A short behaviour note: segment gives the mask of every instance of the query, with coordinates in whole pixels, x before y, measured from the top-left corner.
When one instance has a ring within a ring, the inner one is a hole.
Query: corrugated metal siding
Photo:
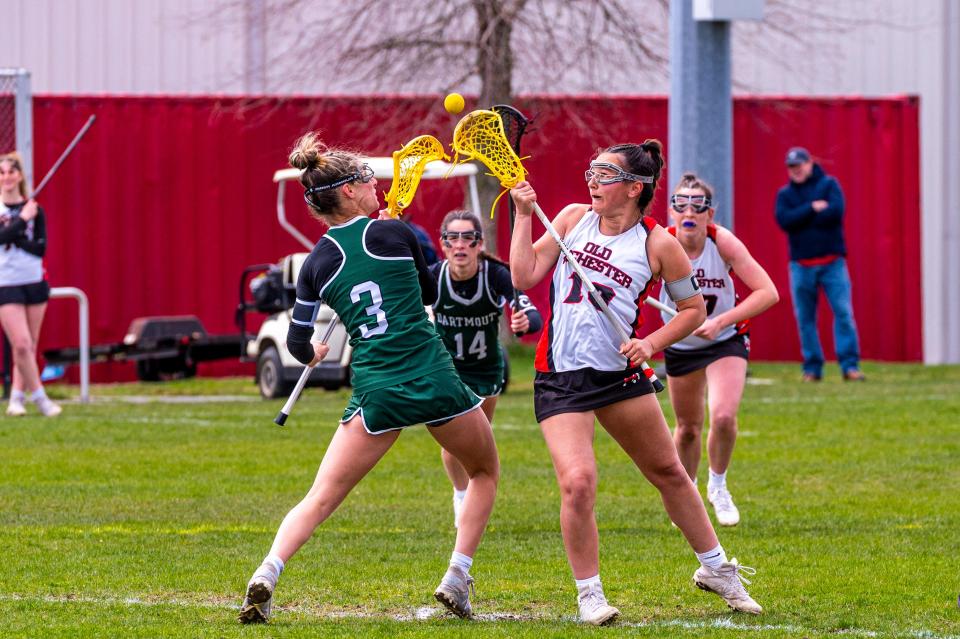
[[[0,65],[30,68],[37,93],[236,94],[246,90],[243,80],[247,9],[246,0],[5,0],[5,20],[0,21],[0,39],[6,44]],[[941,81],[943,0],[862,0],[840,3],[822,1],[809,3],[812,10],[846,17],[835,29],[815,31],[799,19],[793,37],[786,36],[761,23],[734,22],[732,66],[736,85],[747,92],[807,95],[925,93]],[[276,12],[266,0],[269,17],[264,45],[268,59],[277,60],[301,38],[300,23],[343,8],[332,0],[313,0]],[[267,83],[270,91],[285,94],[340,92],[362,93],[366,89],[325,73],[320,60],[315,73],[289,82],[291,67],[281,62],[271,67]],[[644,73],[641,78],[628,64],[617,74],[611,64],[604,75],[604,92],[663,94],[669,90],[667,71]],[[518,64],[513,84],[517,93],[576,92],[576,87],[589,84],[586,77],[565,78],[569,85],[558,86],[535,64]],[[535,60],[544,55],[523,38],[523,60]],[[408,80],[397,77],[395,85],[384,90],[406,91]],[[666,29],[667,18],[663,13],[662,24],[650,27]],[[437,78],[437,90],[449,78]]]
[[[735,169],[736,231],[778,285],[782,302],[755,321],[752,339],[755,355],[764,359],[799,359],[799,346],[792,312],[787,265],[789,260],[785,234],[775,224],[773,207],[777,190],[787,182],[782,160],[787,148],[802,141],[819,159],[824,169],[839,179],[846,199],[845,228],[855,310],[864,358],[912,361],[922,359],[919,187],[919,106],[916,99],[784,99],[741,99],[735,100]],[[828,353],[833,351],[832,314],[820,313],[821,338]],[[829,308],[823,299],[821,309]]]
[[[212,98],[38,97],[35,101],[35,126],[48,133],[36,141],[35,155],[38,174],[48,168],[91,113],[99,116],[96,124],[44,193],[42,204],[48,212],[50,241],[47,264],[51,285],[80,287],[90,295],[92,339],[94,343],[119,341],[131,320],[140,315],[197,314],[212,333],[232,332],[239,274],[247,264],[273,261],[302,248],[276,224],[273,172],[282,167],[292,141],[311,126],[311,98],[266,104],[239,117],[224,111],[232,101]],[[854,305],[859,320],[865,358],[888,360],[920,359],[919,228],[916,100],[904,100],[815,100],[739,99],[735,104],[737,230],[777,282],[784,300],[755,323],[754,352],[758,359],[795,360],[798,350],[786,280],[786,239],[775,225],[772,208],[776,190],[786,181],[781,158],[790,141],[801,134],[843,183],[848,201],[847,233],[854,284]],[[534,99],[519,105],[537,116],[537,126],[524,141],[532,182],[538,187],[542,206],[551,216],[568,202],[586,199],[581,170],[597,147],[621,141],[656,137],[666,141],[667,104],[665,98],[602,98]],[[366,122],[379,126],[363,109],[407,113],[412,127],[437,105],[429,98],[322,98],[327,108],[322,125],[332,143],[356,143],[336,135]],[[463,202],[462,186],[454,183],[429,183],[419,192],[412,217],[436,237],[442,214]],[[41,349],[76,344],[76,314],[61,301],[54,301],[45,324]],[[290,188],[287,201],[289,215],[310,237],[318,237],[322,228],[308,217],[297,188]],[[95,365],[94,380],[132,378],[132,365]],[[383,130],[373,154],[387,154],[408,135]],[[666,175],[656,199],[654,213],[662,222],[672,176]],[[201,367],[202,373],[253,372],[233,362]],[[585,126],[603,135],[583,133],[561,109],[573,105]],[[546,282],[532,292],[540,307],[546,300]],[[508,246],[508,223],[501,219],[499,245]],[[429,132],[448,138],[446,126]]]
[[[27,68],[32,72],[34,91],[38,93],[89,93],[158,94],[162,93],[205,94],[242,91],[244,47],[242,3],[220,3],[234,9],[218,16],[215,11],[216,3],[200,0],[5,0],[5,20],[0,21],[0,38],[5,44],[5,52],[0,58],[0,65]]]

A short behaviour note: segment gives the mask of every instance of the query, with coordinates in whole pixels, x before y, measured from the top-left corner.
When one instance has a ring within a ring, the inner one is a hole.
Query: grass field
[[[450,492],[434,442],[421,427],[411,429],[297,556],[290,561],[278,587],[274,621],[267,627],[240,627],[234,620],[246,580],[266,552],[282,515],[306,492],[348,394],[309,390],[283,430],[271,424],[281,402],[262,402],[246,378],[94,387],[92,405],[67,404],[61,418],[0,419],[0,528],[5,553],[0,578],[1,636],[36,637],[598,636],[766,637],[960,637],[960,368],[866,364],[867,384],[844,384],[836,370],[820,385],[800,385],[797,365],[754,364],[740,415],[741,434],[729,481],[744,519],[739,527],[718,531],[727,551],[758,570],[749,591],[767,610],[760,618],[731,614],[717,597],[696,590],[689,580],[698,563],[676,529],[670,526],[656,494],[602,429],[595,444],[601,471],[597,512],[601,536],[601,572],[607,594],[623,615],[613,628],[583,628],[574,623],[575,593],[559,535],[557,489],[548,456],[533,417],[529,351],[513,352],[514,383],[499,405],[495,427],[503,468],[498,502],[475,564],[477,621],[467,622],[440,615],[432,594],[452,550]]]

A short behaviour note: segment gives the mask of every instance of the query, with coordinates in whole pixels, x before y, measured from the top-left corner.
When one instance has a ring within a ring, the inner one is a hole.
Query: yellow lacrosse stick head
[[[391,187],[385,198],[389,215],[394,218],[399,217],[412,202],[426,166],[430,162],[438,160],[450,160],[449,156],[444,151],[443,144],[433,136],[427,135],[421,135],[409,141],[399,150],[393,153],[393,159],[394,169]]]
[[[474,160],[481,162],[500,182],[503,187],[509,189],[525,179],[526,172],[519,158],[508,141],[500,115],[490,110],[475,110],[467,115],[458,122],[454,132],[452,146],[457,155],[456,164]]]

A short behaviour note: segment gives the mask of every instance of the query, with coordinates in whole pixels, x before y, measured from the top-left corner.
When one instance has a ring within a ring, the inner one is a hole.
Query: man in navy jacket
[[[803,355],[803,380],[813,382],[821,380],[824,358],[816,323],[817,302],[820,288],[824,291],[834,315],[834,333],[837,355],[844,380],[862,381],[866,378],[859,369],[859,345],[851,298],[851,283],[846,264],[846,249],[843,232],[844,197],[838,181],[824,172],[804,147],[793,147],[787,152],[786,161],[790,182],[778,191],[776,205],[776,218],[779,225],[788,235],[790,252],[790,284]]]

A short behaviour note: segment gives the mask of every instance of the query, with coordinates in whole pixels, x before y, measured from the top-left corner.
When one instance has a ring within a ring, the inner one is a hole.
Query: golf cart
[[[255,380],[264,398],[278,398],[289,394],[304,368],[286,349],[286,336],[295,299],[296,284],[300,268],[315,244],[287,219],[284,200],[286,183],[299,180],[300,170],[284,169],[274,173],[273,180],[277,185],[277,217],[281,226],[303,245],[306,251],[285,256],[278,264],[260,264],[246,268],[240,280],[240,302],[237,312],[237,322],[246,345],[246,361],[256,361]],[[347,333],[341,323],[334,330],[328,342],[330,352],[314,369],[307,384],[331,390],[350,384],[350,364],[352,352]],[[421,180],[435,180],[447,177],[466,179],[471,206],[474,211],[480,210],[476,178],[479,169],[473,164],[453,165],[438,161],[428,164]],[[393,180],[393,161],[391,157],[374,157],[365,159],[379,181]],[[319,340],[335,315],[329,307],[322,305],[317,315],[314,339]],[[270,314],[254,337],[246,328],[246,314],[252,311]]]

